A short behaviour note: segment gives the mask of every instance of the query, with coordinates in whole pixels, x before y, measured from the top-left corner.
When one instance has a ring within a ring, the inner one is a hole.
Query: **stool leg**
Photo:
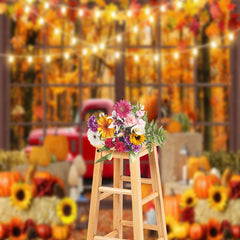
[[[140,160],[138,156],[133,163],[130,163],[131,179],[132,200],[133,223],[134,239],[135,240],[142,240],[144,239],[143,230],[143,224],[142,207],[142,203],[141,184],[140,165]]]
[[[119,239],[122,239],[122,227],[121,223],[123,212],[123,195],[121,194],[113,194],[113,230],[117,230]],[[116,188],[123,188],[123,183],[120,178],[123,173],[123,159],[114,159],[114,172],[113,187]]]
[[[158,228],[158,238],[160,239],[167,240],[167,235],[165,219],[164,208],[163,203],[163,199],[161,183],[160,176],[158,159],[158,155],[156,147],[154,147],[149,159],[150,168],[151,176],[153,184],[152,183],[153,192],[158,192],[159,194],[159,196],[158,197],[154,199],[156,215],[157,224]]]
[[[103,162],[101,162],[94,165],[93,179],[92,186],[91,198],[89,214],[88,230],[87,235],[87,240],[92,240],[94,239],[94,235],[96,235],[97,231],[98,220],[99,208],[100,203],[99,196],[100,193],[99,190],[98,190],[102,183],[102,178]],[[103,154],[96,151],[95,156],[95,162],[99,159],[100,159],[102,155]]]

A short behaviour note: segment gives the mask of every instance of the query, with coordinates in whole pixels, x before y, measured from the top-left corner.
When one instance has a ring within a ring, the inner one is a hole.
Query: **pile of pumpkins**
[[[167,131],[170,133],[187,132],[190,130],[190,121],[188,115],[184,113],[177,113],[172,116],[168,125]]]
[[[211,169],[208,162],[206,158],[202,156],[203,157],[191,157],[188,162],[190,168],[189,171],[189,175],[192,179],[192,187],[198,199],[205,200],[208,198],[208,192],[211,186],[216,185],[223,185],[226,189],[229,197],[234,201],[235,199],[239,200],[240,198],[240,174],[233,174],[229,167],[226,168],[222,175],[214,168],[210,174]],[[164,207],[166,218],[172,219],[174,223],[173,223],[171,231],[173,232],[173,236],[167,237],[170,239],[177,239],[208,240],[210,239],[207,235],[207,231],[209,231],[209,226],[214,219],[209,219],[209,222],[203,223],[187,221],[183,221],[183,210],[180,205],[181,198],[181,194],[176,194],[172,190],[172,194],[164,197]],[[221,228],[222,238],[219,238],[219,235],[210,240],[240,239],[240,223],[231,225],[227,219],[221,222]],[[226,226],[231,235],[231,238],[224,237],[224,230]],[[199,164],[204,167],[204,171],[197,170]],[[239,186],[237,189],[233,189],[234,184]],[[197,161],[201,158],[201,164]],[[192,219],[194,220],[194,214]],[[234,214],[239,214],[237,213],[231,213]]]
[[[69,150],[68,140],[67,140],[66,136],[60,135],[47,135],[43,143],[43,146],[33,146],[30,153],[29,160],[30,164],[35,164],[39,166],[47,167],[51,162],[58,161],[66,161]]]

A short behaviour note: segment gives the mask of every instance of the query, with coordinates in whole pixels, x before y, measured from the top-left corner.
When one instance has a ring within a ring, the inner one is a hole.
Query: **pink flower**
[[[116,115],[120,117],[121,118],[126,118],[128,113],[131,111],[131,106],[128,101],[124,100],[120,100],[120,101],[115,103],[113,107],[113,111],[114,110],[116,111]]]
[[[145,111],[140,110],[136,112],[136,113],[138,117],[143,117],[145,113]]]
[[[130,126],[128,127],[135,125],[137,123],[135,115],[133,113],[129,113],[127,116],[125,123],[126,123],[126,126]]]
[[[137,124],[145,128],[146,122],[142,119],[138,119]]]
[[[117,152],[121,152],[125,150],[125,146],[123,142],[121,141],[117,142],[116,141],[115,148]]]
[[[105,141],[105,145],[109,148],[115,147],[114,146],[114,144],[111,138],[109,138]]]

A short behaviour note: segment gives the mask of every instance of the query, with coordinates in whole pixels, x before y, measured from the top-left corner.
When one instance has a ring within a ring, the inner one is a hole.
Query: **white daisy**
[[[90,141],[91,145],[96,146],[102,145],[104,142],[100,140],[100,136],[99,132],[94,132],[89,129],[87,133],[88,139]]]

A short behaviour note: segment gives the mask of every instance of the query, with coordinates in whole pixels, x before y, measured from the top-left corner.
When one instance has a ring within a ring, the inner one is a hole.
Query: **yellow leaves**
[[[197,14],[198,10],[198,7],[196,3],[192,0],[187,0],[184,4],[185,13],[188,15],[193,16],[196,14]]]
[[[215,22],[212,22],[206,30],[206,34],[211,37],[214,36],[220,35],[219,34],[220,30],[218,26]]]
[[[219,0],[218,5],[221,10],[221,11],[226,13],[233,9],[234,8],[234,4],[231,3],[231,0]]]
[[[112,22],[110,21],[114,18],[112,18],[112,13],[115,12],[116,14],[118,9],[116,5],[111,3],[112,4],[110,4],[105,7],[105,12],[104,10],[103,16],[107,23],[108,22]],[[116,15],[116,19],[118,19],[118,15]]]

